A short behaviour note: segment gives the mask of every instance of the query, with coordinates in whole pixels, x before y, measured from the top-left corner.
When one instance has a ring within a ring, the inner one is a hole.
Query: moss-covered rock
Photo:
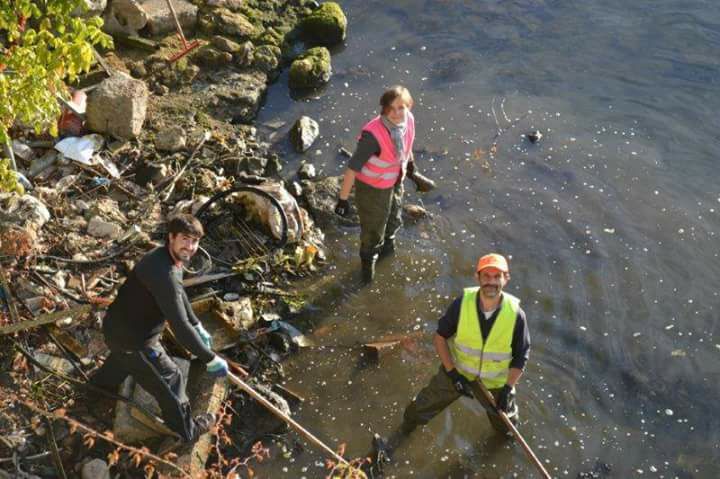
[[[263,29],[257,27],[241,13],[236,13],[224,8],[218,8],[213,10],[207,10],[201,13],[198,20],[198,24],[201,30],[206,33],[211,34],[215,33],[241,40],[251,39],[261,34]]]
[[[262,71],[268,73],[274,70],[278,67],[281,54],[280,48],[270,45],[263,45],[256,47],[253,53],[253,65]]]
[[[258,36],[255,40],[254,43],[258,45],[270,45],[279,47],[283,44],[284,35],[280,33],[273,28],[268,28],[263,34]]]
[[[316,47],[310,49],[301,55],[292,63],[289,73],[289,86],[294,89],[311,88],[317,87],[329,81],[332,72],[331,65],[331,58],[328,49],[324,47]]]
[[[339,5],[334,2],[327,2],[311,13],[300,22],[300,28],[305,38],[309,41],[315,44],[331,46],[340,43],[346,38],[347,18]]]
[[[192,58],[193,62],[199,65],[212,68],[217,68],[222,67],[232,62],[233,58],[232,53],[221,51],[210,45],[206,45],[192,53]]]

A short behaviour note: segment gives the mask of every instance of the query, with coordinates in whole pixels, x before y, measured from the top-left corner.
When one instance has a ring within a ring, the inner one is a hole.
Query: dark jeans
[[[169,428],[176,432],[186,441],[193,441],[196,437],[197,433],[190,406],[186,393],[186,381],[179,368],[167,354],[162,346],[158,345],[144,350],[120,351],[112,351],[104,363],[90,380],[91,384],[113,392],[117,391],[118,386],[125,380],[128,375],[132,376],[137,383],[157,400],[161,409],[163,418]]]
[[[431,380],[429,384],[421,390],[404,412],[403,425],[403,430],[410,431],[419,425],[425,425],[434,417],[460,397],[452,382],[441,365],[439,370]],[[473,383],[474,394],[477,399],[486,409],[488,418],[494,429],[501,433],[507,433],[508,429],[494,409],[487,401],[476,383]],[[513,398],[510,404],[510,410],[515,412],[510,419],[516,425],[518,420],[517,407]],[[496,400],[501,389],[488,389]]]
[[[402,225],[402,199],[404,191],[402,182],[398,182],[394,187],[386,189],[378,189],[357,180],[356,185],[355,200],[361,225],[360,250],[360,257],[369,258],[379,253],[385,240],[394,240],[395,235]]]

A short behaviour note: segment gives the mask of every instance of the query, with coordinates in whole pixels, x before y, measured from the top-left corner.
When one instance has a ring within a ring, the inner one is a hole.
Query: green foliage
[[[101,31],[102,21],[99,17],[81,18],[70,15],[73,11],[87,9],[84,0],[12,0],[0,2],[0,145],[8,141],[8,130],[17,122],[32,127],[38,134],[48,129],[53,135],[57,134],[56,121],[61,111],[56,96],[66,94],[65,80],[73,82],[80,74],[89,70],[93,59],[92,46],[112,47],[112,39]]]
[[[15,192],[22,195],[24,193],[24,189],[22,185],[18,183],[16,175],[12,169],[10,164],[10,160],[0,158],[0,192]]]

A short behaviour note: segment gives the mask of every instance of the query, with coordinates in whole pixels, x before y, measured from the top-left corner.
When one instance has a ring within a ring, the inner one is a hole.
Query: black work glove
[[[406,176],[410,178],[415,175],[415,169],[414,160],[409,160],[406,166]]]
[[[342,217],[346,217],[349,215],[350,209],[350,205],[348,200],[338,199],[334,212],[338,215]]]
[[[515,394],[513,387],[507,384],[505,384],[501,390],[496,401],[497,410],[505,412],[510,412],[510,405],[511,401]]]
[[[452,370],[446,372],[453,384],[456,390],[462,395],[472,398],[474,397],[470,384],[470,382],[467,378],[457,371],[454,367]]]

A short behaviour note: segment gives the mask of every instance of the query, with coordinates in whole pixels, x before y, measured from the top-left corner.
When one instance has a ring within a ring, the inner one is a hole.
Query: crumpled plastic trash
[[[91,134],[80,137],[68,137],[58,142],[54,148],[62,153],[65,157],[89,166],[96,164],[93,158],[94,153],[102,147],[104,143],[104,139],[102,135],[96,134]]]

